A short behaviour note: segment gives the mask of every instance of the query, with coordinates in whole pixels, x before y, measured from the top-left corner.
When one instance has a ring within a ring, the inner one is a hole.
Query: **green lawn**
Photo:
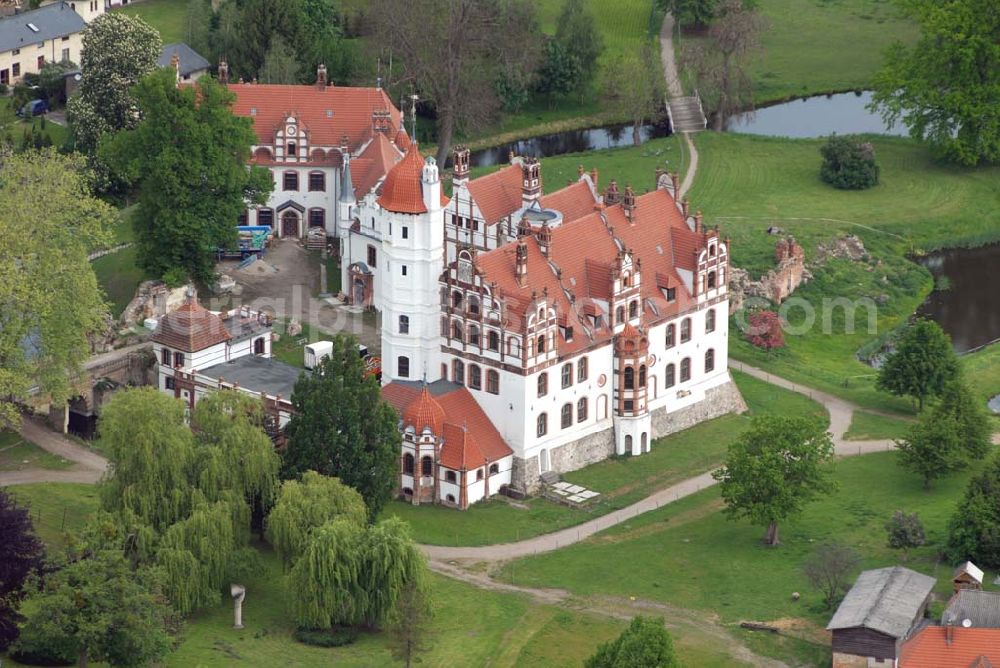
[[[65,126],[51,122],[46,116],[37,116],[27,120],[16,119],[5,130],[17,147],[22,141],[24,132],[32,126],[36,132],[41,132],[47,135],[56,149],[60,148],[65,142],[68,132]],[[12,104],[12,98],[3,95],[0,99],[0,115],[6,116]]]
[[[144,0],[124,7],[119,10],[128,14],[139,16],[153,27],[158,30],[164,44],[186,41],[187,28],[185,24],[187,13],[188,0]]]
[[[142,271],[136,264],[136,250],[134,246],[103,256],[91,262],[98,281],[112,307],[111,312],[117,318],[124,310],[133,297],[137,286],[145,279]]]
[[[50,453],[25,440],[16,432],[4,430],[0,432],[0,471],[12,471],[37,468],[53,470],[58,470],[70,467],[73,463]]]
[[[20,503],[28,505],[36,532],[49,547],[62,546],[64,531],[79,530],[88,518],[96,512],[98,504],[97,489],[95,485],[68,483],[39,483],[35,484],[13,486],[8,489]]]
[[[844,436],[845,440],[874,440],[902,438],[908,429],[912,426],[913,422],[898,419],[865,411],[854,411],[852,422]]]
[[[416,506],[400,501],[392,502],[383,513],[400,517],[410,523],[419,542],[442,545],[480,545],[514,541],[572,526],[636,502],[654,492],[694,475],[700,474],[721,464],[727,447],[746,427],[749,417],[729,415],[696,426],[692,428],[654,441],[650,454],[633,457],[616,457],[564,475],[565,480],[601,492],[601,500],[586,509],[571,508],[540,498],[533,498],[517,506],[499,498],[475,504],[469,510],[461,512],[435,505]],[[735,373],[734,377],[746,400],[751,414],[778,412],[788,415],[814,416],[826,421],[826,414],[820,405],[803,396],[775,387],[743,374]]]
[[[1000,394],[1000,343],[995,343],[974,353],[963,355],[960,360],[965,377],[972,387],[975,393],[984,400],[988,400],[994,396]]]
[[[898,563],[902,557],[886,546],[883,524],[897,508],[919,513],[927,529],[928,545],[911,553],[907,566],[938,577],[938,596],[948,597],[952,564],[939,562],[938,553],[945,536],[947,522],[970,474],[966,472],[943,479],[929,493],[923,489],[921,479],[898,468],[895,453],[880,453],[837,461],[838,492],[807,506],[802,516],[781,525],[782,545],[775,549],[761,545],[762,529],[742,521],[728,521],[717,488],[709,489],[601,533],[581,543],[559,551],[511,562],[496,576],[521,585],[564,588],[580,595],[634,596],[715,613],[723,623],[732,624],[742,620],[774,621],[801,618],[807,623],[802,635],[828,647],[820,630],[832,613],[822,609],[820,594],[807,583],[800,566],[823,540],[836,540],[856,548],[863,558],[863,569]],[[793,602],[791,593],[802,592],[802,600]]]

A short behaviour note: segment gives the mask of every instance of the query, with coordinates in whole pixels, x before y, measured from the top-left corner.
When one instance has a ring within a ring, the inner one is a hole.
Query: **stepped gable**
[[[520,164],[512,164],[497,171],[469,181],[467,187],[472,197],[478,206],[487,226],[494,225],[520,209],[522,205],[522,170]]]
[[[350,161],[350,171],[355,193],[360,198],[368,194],[393,166],[400,162],[403,154],[397,150],[383,133],[377,133],[374,138],[359,156]]]
[[[559,190],[541,197],[540,202],[542,208],[559,211],[563,217],[563,225],[592,213],[599,200],[586,181],[579,180]]]
[[[373,130],[372,115],[374,111],[389,111],[392,135],[401,127],[401,114],[381,88],[302,85],[283,85],[232,83],[226,87],[236,95],[232,113],[251,119],[259,144],[266,145],[273,143],[273,135],[291,112],[309,131],[310,145],[315,146],[340,146],[342,139],[346,134],[350,150],[355,151],[376,134]]]
[[[170,348],[186,352],[196,352],[230,340],[232,337],[221,317],[201,306],[195,297],[191,296],[188,301],[175,311],[161,318],[152,340]]]
[[[404,428],[412,426],[416,432],[420,433],[426,429],[430,429],[433,434],[441,434],[445,418],[445,411],[441,406],[431,395],[425,385],[416,398],[411,401],[402,412],[402,421]]]
[[[396,213],[415,214],[427,213],[427,209],[424,202],[423,191],[422,171],[424,166],[424,160],[420,153],[417,143],[413,142],[402,160],[389,170],[383,183],[378,203],[382,208]],[[441,206],[447,205],[449,199],[441,192]]]

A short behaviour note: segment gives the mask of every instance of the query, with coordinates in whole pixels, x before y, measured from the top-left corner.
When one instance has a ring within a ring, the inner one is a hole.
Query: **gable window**
[[[291,141],[287,142],[286,151],[286,157],[291,158],[297,158],[297,146],[295,142]]]
[[[682,321],[681,326],[680,337],[681,343],[689,342],[691,338],[691,322],[690,318],[686,318]]]
[[[666,298],[669,304],[676,300],[676,288],[671,287],[666,289]]]
[[[669,349],[675,346],[675,338],[676,328],[674,324],[671,324],[666,327],[666,334],[665,347]]]
[[[709,349],[705,354],[705,369],[706,373],[714,370],[715,356],[714,349]]]
[[[487,339],[487,346],[489,350],[494,351],[499,351],[499,345],[500,337],[498,333],[494,331],[489,331]]]
[[[537,394],[539,397],[546,396],[548,387],[547,378],[547,373],[543,371],[539,376],[537,380]]]
[[[409,334],[409,317],[406,315],[400,315],[398,320],[399,332],[401,334]]]
[[[588,403],[586,398],[580,398],[577,403],[577,421],[578,423],[586,421],[587,417],[588,407]]]
[[[309,191],[314,192],[325,192],[325,174],[321,171],[314,171],[309,173]]]
[[[664,380],[664,384],[665,388],[669,388],[674,386],[676,381],[676,368],[674,364],[668,364],[666,368]]]
[[[578,360],[577,365],[577,382],[582,382],[586,380],[588,376],[588,365],[586,357],[583,357]]]
[[[544,436],[547,432],[547,413],[541,413],[538,417],[536,421],[536,436],[540,437]]]
[[[499,394],[499,375],[497,371],[493,370],[487,370],[487,380],[486,391],[494,395]]]
[[[536,348],[538,354],[544,353],[546,348],[545,343],[545,338],[543,334],[537,337]]]
[[[283,175],[283,190],[288,191],[296,191],[299,189],[298,182],[298,173],[293,171],[286,171]]]
[[[573,373],[573,366],[570,362],[562,366],[561,373],[561,384],[563,389],[568,388],[572,385]]]
[[[712,289],[716,287],[716,274],[714,271],[708,273],[707,281],[708,283],[708,289]]]
[[[691,377],[690,364],[690,358],[684,358],[681,363],[680,370],[680,382],[684,382],[689,381]]]
[[[568,428],[572,426],[572,404],[568,403],[563,405],[561,409],[561,428],[564,429]]]
[[[716,325],[716,318],[714,309],[709,309],[706,314],[706,332],[714,332]]]
[[[475,364],[471,364],[469,367],[469,387],[473,389],[481,389],[481,368]]]
[[[470,296],[468,300],[467,306],[469,313],[477,315],[480,313],[480,306],[478,298]]]
[[[410,363],[409,358],[405,356],[398,357],[397,368],[397,375],[402,378],[409,378],[409,369]]]

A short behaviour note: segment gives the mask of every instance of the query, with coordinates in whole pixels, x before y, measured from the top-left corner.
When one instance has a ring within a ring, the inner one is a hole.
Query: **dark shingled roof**
[[[242,389],[258,393],[263,392],[272,397],[279,395],[284,399],[290,399],[295,383],[302,373],[309,373],[300,368],[289,365],[271,358],[256,356],[243,356],[227,362],[198,370],[199,374],[216,379],[221,379],[230,384],[238,384]]]
[[[855,628],[865,628],[880,632],[896,638],[902,638],[907,635],[919,614],[922,606],[934,587],[935,578],[902,567],[889,567],[862,572],[827,626],[827,630]]]
[[[166,44],[162,47],[161,52],[157,60],[158,67],[170,67],[173,54],[177,53],[180,60],[180,75],[187,76],[199,70],[207,70],[211,64],[184,42],[176,43]]]
[[[960,590],[952,598],[942,615],[942,624],[946,624],[950,621],[954,626],[961,626],[963,620],[967,619],[971,621],[973,627],[1000,629],[1000,592],[973,590]]]
[[[41,42],[74,34],[83,31],[86,25],[83,19],[72,9],[64,1],[0,19],[0,52],[5,52],[41,43]],[[36,27],[37,31],[30,29],[29,23]]]

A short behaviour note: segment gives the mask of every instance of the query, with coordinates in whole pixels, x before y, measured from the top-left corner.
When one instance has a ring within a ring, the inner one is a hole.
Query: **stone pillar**
[[[244,628],[242,621],[242,604],[245,598],[245,587],[237,584],[231,584],[231,595],[234,601],[234,624],[233,628],[237,630]]]

